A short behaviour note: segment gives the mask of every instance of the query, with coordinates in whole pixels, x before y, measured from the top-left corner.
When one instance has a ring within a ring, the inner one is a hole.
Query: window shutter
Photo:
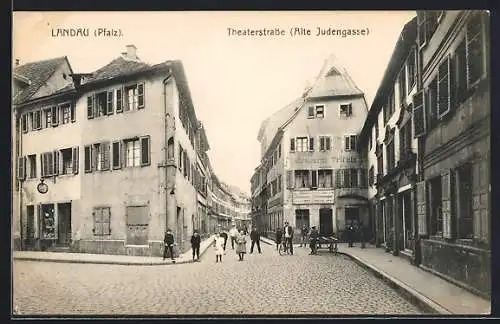
[[[138,83],[138,109],[143,109],[145,106],[145,90],[144,83],[140,83],[139,85]]]
[[[414,127],[415,135],[414,133],[415,138],[421,137],[421,136],[425,135],[426,129],[425,115],[424,98],[424,94],[423,90],[418,91],[413,97],[413,119]]]
[[[311,173],[311,179],[312,179],[311,183],[311,187],[316,188],[318,187],[317,170],[312,170],[310,171]]]
[[[448,171],[443,172],[441,176],[442,192],[442,209],[443,231],[443,237],[448,239],[452,239],[452,215],[451,204],[452,186],[451,188],[452,176],[450,170],[446,170]]]
[[[489,207],[489,202],[490,198],[489,191],[490,180],[489,173],[489,160],[483,160],[472,165],[472,182],[473,202],[472,206],[473,212],[473,230],[475,239],[486,243],[489,242],[489,233],[490,227],[489,216],[490,212]]]
[[[114,101],[114,92],[112,91],[108,91],[107,94],[107,106],[106,113],[107,115],[111,115],[114,114],[114,105],[113,107]]]
[[[350,149],[352,150],[356,150],[357,144],[357,136],[353,135],[354,136],[350,136],[350,142],[351,140]]]
[[[60,166],[60,153],[59,151],[55,151],[53,152],[52,165],[52,175],[57,175],[59,174]]]
[[[151,161],[150,160],[150,136],[144,136],[140,138],[141,152],[141,166],[145,166],[150,165]]]
[[[295,138],[291,138],[290,141],[290,151],[293,152],[295,151]]]
[[[331,139],[329,136],[325,138],[325,150],[330,150],[331,148]]]
[[[289,170],[287,170],[287,176],[286,180],[287,184],[287,189],[293,189],[294,187],[293,171]]]
[[[24,180],[26,177],[26,158],[24,157],[18,157],[17,170],[17,179],[20,180]]]
[[[121,113],[123,110],[123,90],[121,87],[120,89],[116,89],[116,113]]]
[[[72,150],[72,160],[73,164],[72,166],[73,170],[73,174],[78,174],[79,172],[79,147],[73,147]]]
[[[100,146],[101,152],[102,150],[103,159],[101,167],[101,170],[109,170],[110,168],[110,143],[108,142],[102,142]]]
[[[21,117],[21,123],[22,131],[23,133],[27,133],[28,129],[27,124],[28,118],[27,114],[23,114]]]
[[[418,227],[418,235],[428,235],[427,229],[426,204],[426,185],[425,181],[421,181],[416,184],[417,197],[417,205]]]
[[[87,99],[87,115],[88,119],[90,119],[94,118],[93,100],[93,96],[88,96]]]
[[[92,150],[90,145],[84,147],[84,168],[86,173],[91,172],[92,172]]]
[[[51,123],[52,127],[57,127],[59,122],[59,108],[58,106],[55,106],[51,107]]]
[[[474,13],[467,25],[466,30],[466,47],[467,69],[467,82],[469,88],[477,82],[480,78],[483,72],[482,48],[483,44],[482,39],[482,26],[481,17],[478,13]],[[478,67],[478,63],[480,64]]]
[[[310,137],[309,140],[309,151],[314,151],[314,137]]]
[[[446,115],[450,110],[450,104],[451,106],[450,97],[450,85],[451,73],[450,75],[451,63],[450,56],[449,56],[440,64],[438,72],[438,117],[439,119]]]
[[[309,106],[308,109],[308,117],[314,117],[314,108],[313,106]]]
[[[45,169],[45,153],[41,153],[40,156],[41,175],[42,178],[45,177],[46,174]]]
[[[75,107],[75,103],[72,102],[70,105],[71,122],[75,122],[76,120],[76,114]]]
[[[120,169],[121,167],[121,142],[117,141],[112,143],[112,168],[115,169]]]
[[[349,136],[345,136],[344,139],[345,145],[345,149],[346,151],[350,150],[350,138]]]

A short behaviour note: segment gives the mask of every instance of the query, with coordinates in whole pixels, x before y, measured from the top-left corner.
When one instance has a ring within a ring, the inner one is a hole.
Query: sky
[[[416,15],[415,11],[356,11],[278,12],[232,12],[13,12],[13,59],[20,59],[20,64],[66,55],[75,73],[91,72],[105,65],[125,51],[125,45],[134,44],[141,60],[153,64],[177,58],[183,62],[198,119],[204,124],[210,146],[209,156],[215,172],[220,180],[238,187],[245,193],[250,194],[250,178],[260,162],[260,145],[256,137],[262,121],[301,95],[304,88],[314,80],[326,59],[333,54],[347,70],[357,85],[364,92],[369,107],[377,90],[403,26]],[[246,36],[229,35],[228,28],[261,30],[278,28],[285,31],[285,36]],[[368,34],[344,37],[328,35],[316,36],[318,29],[364,29]],[[59,28],[89,28],[91,36],[53,37],[53,31]],[[119,30],[119,36],[95,36],[94,31],[100,28]],[[290,35],[290,29],[310,29],[310,35],[302,34]]]

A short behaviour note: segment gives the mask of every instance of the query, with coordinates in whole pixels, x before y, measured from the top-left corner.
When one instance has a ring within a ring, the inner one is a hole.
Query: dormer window
[[[341,104],[340,107],[340,116],[346,117],[350,117],[352,114],[352,104],[350,103],[346,104]]]
[[[318,105],[315,107],[316,113],[316,118],[324,118],[324,105]]]

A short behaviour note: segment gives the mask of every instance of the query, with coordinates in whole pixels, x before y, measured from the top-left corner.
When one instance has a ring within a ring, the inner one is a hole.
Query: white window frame
[[[297,136],[299,137],[295,137],[295,152],[308,152],[309,150],[309,137],[307,136]],[[301,140],[305,140],[305,149],[303,149],[304,147],[303,142],[300,142],[303,144],[299,146],[299,138]],[[299,148],[300,146],[300,150]]]
[[[325,152],[327,151],[331,151],[332,149],[332,136],[328,135],[319,135],[318,137],[318,141],[319,151]],[[326,139],[329,138],[329,144],[330,144],[328,148],[326,146]],[[322,147],[322,139],[324,142],[323,149]]]
[[[325,117],[325,105],[323,104],[318,104],[320,105],[315,105],[314,112],[315,115],[314,116],[315,118],[319,118],[324,119]],[[322,108],[322,117],[318,117],[318,108]]]
[[[342,117],[347,118],[352,116],[353,115],[352,108],[352,102],[344,102],[339,104],[339,116]],[[342,107],[344,106],[348,106],[348,111],[345,113],[342,112]]]
[[[344,150],[347,151],[355,151],[357,148],[358,136],[355,134],[347,134],[349,135],[344,135]],[[351,142],[352,137],[355,137],[355,143],[354,148],[352,147]],[[346,141],[347,137],[350,140]],[[348,143],[349,145],[346,144]]]

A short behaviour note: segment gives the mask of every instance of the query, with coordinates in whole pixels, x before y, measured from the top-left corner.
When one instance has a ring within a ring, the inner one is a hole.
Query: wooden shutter
[[[144,83],[140,83],[137,87],[138,91],[138,109],[143,109],[145,106],[145,88]]]
[[[103,156],[102,161],[101,170],[109,170],[110,168],[110,143],[108,142],[104,142],[100,144],[101,155],[102,154]],[[97,162],[100,163],[100,161]]]
[[[52,157],[52,166],[51,171],[52,169],[52,175],[58,175],[60,170],[60,152],[58,151],[54,151]]]
[[[88,145],[84,147],[84,170],[86,173],[91,172],[92,172],[92,149],[90,145]]]
[[[474,238],[485,243],[489,242],[490,233],[489,232],[490,228],[489,215],[490,214],[489,207],[489,202],[490,198],[489,191],[490,180],[489,175],[489,160],[483,160],[472,164],[472,180],[473,203],[473,216]]]
[[[309,151],[314,151],[314,137],[310,137],[309,140]]]
[[[119,88],[121,89],[116,89],[116,113],[120,113],[123,112],[123,88]]]
[[[78,174],[79,172],[79,147],[73,147],[72,150],[72,162],[73,174]]]
[[[70,105],[70,112],[71,118],[71,122],[75,122],[76,121],[76,117],[75,104],[73,101]]]
[[[308,109],[308,116],[309,118],[314,117],[315,113],[314,112],[314,106],[309,106]]]
[[[287,170],[286,173],[286,185],[287,189],[293,189],[294,187],[293,175],[293,171],[289,170]]]
[[[325,150],[328,150],[328,152],[331,148],[331,139],[328,135],[325,139]]]
[[[110,115],[114,114],[114,91],[108,91],[107,93],[107,97],[106,114],[109,115]]]
[[[450,96],[451,88],[450,90],[451,68],[451,63],[450,56],[447,56],[444,61],[440,64],[438,72],[438,98],[437,117],[441,118],[447,114],[450,110],[451,105]]]
[[[120,141],[116,141],[112,143],[112,168],[115,169],[120,169],[121,167],[121,145],[122,145]]]
[[[416,184],[417,198],[417,206],[418,228],[418,235],[428,235],[427,227],[428,228],[427,222],[426,209],[427,209],[426,204],[426,185],[425,181],[421,181]]]
[[[294,152],[296,148],[295,147],[295,138],[291,138],[290,141],[290,151],[293,152]]]
[[[26,177],[26,158],[24,157],[18,157],[17,164],[17,179],[20,180],[24,180]]]
[[[94,118],[94,110],[93,106],[94,104],[93,96],[88,96],[87,99],[87,115],[88,119],[90,119]]]
[[[317,188],[318,186],[317,170],[312,170],[310,171],[311,175],[311,187],[313,188]]]
[[[22,131],[23,133],[27,133],[28,131],[28,125],[27,127],[28,121],[28,116],[26,113],[21,116],[21,123]]]
[[[413,119],[414,127],[415,135],[414,133],[415,138],[421,137],[421,136],[425,135],[426,131],[425,109],[424,98],[424,94],[423,90],[418,91],[413,97]]]
[[[144,136],[140,138],[141,154],[141,166],[145,166],[150,165],[151,161],[150,156],[150,136],[148,135],[149,136]]]
[[[52,106],[51,109],[51,123],[52,127],[57,127],[59,122],[59,107],[57,106]]]
[[[45,177],[46,173],[45,166],[45,153],[41,153],[40,156],[41,175],[42,178]]]
[[[441,199],[442,209],[443,233],[443,238],[451,239],[453,234],[452,231],[452,208],[451,204],[452,190],[452,175],[450,170],[445,170],[441,175],[441,183],[442,195]]]
[[[350,150],[350,136],[345,136],[344,139],[345,150],[347,151]]]

